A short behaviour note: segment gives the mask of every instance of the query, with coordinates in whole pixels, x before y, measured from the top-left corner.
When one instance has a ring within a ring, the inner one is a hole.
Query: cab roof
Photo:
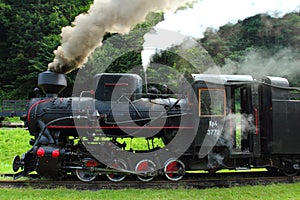
[[[193,80],[194,81],[202,81],[219,84],[233,83],[236,82],[253,82],[256,80],[250,75],[230,75],[212,74],[192,74]]]

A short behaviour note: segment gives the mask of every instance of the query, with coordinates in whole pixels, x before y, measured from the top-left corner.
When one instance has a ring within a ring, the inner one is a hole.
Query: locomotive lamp
[[[47,97],[54,97],[58,95],[67,85],[67,83],[66,78],[64,74],[60,73],[53,72],[49,70],[48,70],[44,72],[43,72],[38,75],[38,85],[41,90],[45,93]]]

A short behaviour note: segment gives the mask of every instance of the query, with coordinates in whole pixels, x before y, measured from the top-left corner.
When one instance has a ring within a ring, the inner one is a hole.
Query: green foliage
[[[217,30],[208,29],[205,33],[205,37],[199,41],[212,57],[217,65],[221,66],[225,64],[225,59],[230,59],[234,61],[241,61],[250,49],[260,49],[269,52],[273,55],[285,48],[290,47],[296,50],[300,49],[299,43],[300,17],[299,13],[290,13],[280,18],[274,18],[268,15],[264,14],[255,15],[237,23],[238,24],[227,24],[221,27]]]
[[[0,56],[1,60],[0,65],[1,74],[0,75],[2,92],[1,99],[27,99],[33,96],[32,90],[36,85],[38,73],[47,69],[48,62],[52,61],[54,56],[52,52],[60,43],[60,35],[61,28],[70,24],[78,14],[87,11],[92,0],[64,0],[60,1],[26,0],[21,1],[3,0],[0,4],[0,15],[1,19],[0,26],[1,29],[0,34]]]
[[[209,27],[204,34],[204,38],[198,40],[199,45],[189,46],[186,41],[180,45],[174,46],[165,51],[159,52],[152,58],[152,64],[157,63],[173,67],[178,71],[184,73],[202,73],[212,66],[227,67],[229,66],[234,67],[241,63],[247,64],[247,60],[251,54],[255,53],[262,56],[255,62],[265,62],[266,65],[271,63],[275,59],[279,60],[282,65],[287,66],[284,70],[290,69],[291,75],[284,74],[289,80],[291,85],[295,86],[299,86],[300,71],[297,72],[293,63],[299,61],[300,41],[300,13],[290,13],[280,18],[275,18],[265,14],[259,14],[248,18],[235,24],[227,24],[216,30]],[[248,69],[243,71],[251,72],[252,67],[255,72],[258,66],[246,66]],[[281,54],[288,48],[291,53],[287,55]],[[283,74],[268,74],[268,75],[283,76]],[[283,57],[278,59],[278,55]],[[255,64],[254,60],[251,64]],[[264,65],[259,63],[262,67]]]
[[[24,0],[20,1],[10,0],[0,0],[0,72],[0,99],[27,99],[33,96],[33,89],[36,85],[38,73],[45,70],[54,57],[53,51],[60,43],[61,28],[70,24],[78,14],[86,12],[93,0],[63,0],[59,1],[33,0]],[[226,24],[218,30],[209,29],[204,33],[205,37],[199,40],[200,45],[190,45],[188,40],[181,45],[172,47],[166,51],[160,52],[153,58],[152,62],[168,66],[183,74],[194,73],[201,73],[211,66],[215,65],[222,66],[229,60],[236,62],[242,61],[249,50],[267,50],[273,55],[287,47],[300,51],[300,13],[290,13],[280,18],[274,18],[264,14],[253,16],[234,24]],[[103,47],[96,50],[90,58],[85,67],[93,69],[86,76],[90,79],[92,75],[98,72],[126,72],[134,68],[141,67],[141,54],[144,34],[151,30],[153,26],[163,19],[162,13],[150,13],[147,18],[146,22],[137,25],[130,33],[123,36],[113,33],[108,33],[105,37]],[[68,75],[68,87],[62,95],[67,96],[71,95],[76,71]],[[298,84],[299,75],[292,80],[292,85]],[[167,75],[171,78],[178,79],[176,75]],[[155,73],[150,72],[150,77]]]

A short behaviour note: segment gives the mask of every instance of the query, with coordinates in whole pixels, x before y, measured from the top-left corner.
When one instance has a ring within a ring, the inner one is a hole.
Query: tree
[[[0,26],[1,30],[0,37],[1,38],[0,45],[1,58],[0,67],[1,72],[0,77],[1,81],[0,86],[3,90],[2,94],[5,94],[0,98],[26,99],[33,95],[31,91],[36,87],[38,73],[47,69],[47,65],[54,57],[52,51],[57,48],[60,42],[60,35],[61,28],[71,23],[78,14],[87,11],[92,0],[72,0],[68,1],[64,0],[60,1],[30,0],[17,1],[9,0],[4,0],[0,5],[0,13],[1,19]]]

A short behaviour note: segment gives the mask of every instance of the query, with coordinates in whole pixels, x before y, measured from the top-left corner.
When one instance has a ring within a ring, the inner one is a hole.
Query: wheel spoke
[[[88,169],[76,169],[76,175],[78,179],[84,182],[88,182],[92,181],[97,177],[98,173],[94,171],[92,171]]]
[[[138,179],[144,182],[147,182],[153,180],[156,175],[156,171],[155,170],[156,166],[154,162],[148,159],[143,159],[145,160],[141,160],[136,166],[136,167],[135,171],[139,174],[137,174]]]
[[[99,164],[95,159],[91,158],[86,158],[82,160],[83,168],[81,169],[76,169],[76,175],[78,179],[84,182],[89,182],[93,180],[97,177],[98,173],[98,172],[94,170],[98,165]]]
[[[169,159],[166,163],[164,169],[164,173],[167,178],[172,181],[178,181],[183,178],[183,177],[185,173],[185,168],[184,163],[179,160],[173,159]]]
[[[127,166],[124,160],[118,159],[119,160],[115,160],[107,167],[110,168],[111,168],[115,170],[119,170],[118,171],[106,174],[107,178],[111,181],[115,182],[119,182],[125,179],[126,175],[126,174],[120,171],[128,169],[127,168]],[[121,172],[118,172],[119,171]]]

